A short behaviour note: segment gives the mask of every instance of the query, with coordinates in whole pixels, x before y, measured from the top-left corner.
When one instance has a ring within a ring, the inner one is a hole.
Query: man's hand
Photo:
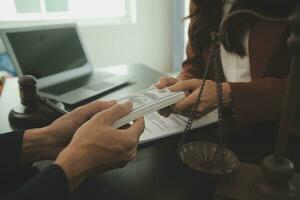
[[[96,114],[116,104],[116,101],[107,102],[95,101],[91,103],[80,107],[79,107],[70,113],[59,118],[51,124],[48,128],[48,136],[52,143],[57,146],[57,147],[62,149],[66,147],[72,139],[73,135],[81,125],[82,125]]]
[[[115,168],[122,167],[135,158],[139,139],[144,129],[144,121],[142,118],[137,120],[127,129],[116,129],[111,127],[117,120],[131,112],[132,108],[132,103],[126,103],[124,104],[118,104],[96,115],[78,129],[68,147],[60,153],[55,163],[60,166],[64,170],[69,181],[71,190],[76,186],[88,175],[93,172],[103,172]]]
[[[47,159],[56,159],[57,155],[68,145],[77,129],[83,124],[96,114],[112,106],[116,103],[115,101],[107,102],[96,101],[89,104],[82,106],[67,114],[59,118],[50,125],[43,128],[33,129],[25,131],[23,141],[21,159],[21,163],[25,163],[24,164]]]

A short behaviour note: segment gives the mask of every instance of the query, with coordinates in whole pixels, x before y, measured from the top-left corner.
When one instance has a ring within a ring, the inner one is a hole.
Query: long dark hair
[[[211,42],[211,32],[219,32],[221,20],[222,20],[224,0],[191,0],[195,7],[190,12],[190,16],[187,17],[194,23],[191,23],[189,31],[189,36],[192,47],[197,53],[202,53],[203,49],[208,48]],[[290,15],[295,7],[297,0],[237,0],[233,6],[232,11],[245,10],[251,10],[268,17],[281,18],[285,18]],[[226,50],[230,52],[235,53],[242,57],[245,55],[245,50],[242,41],[246,30],[252,26],[256,21],[260,19],[252,15],[245,14],[229,21],[231,22],[226,26],[222,27],[223,31],[227,33],[226,35],[222,34],[221,40]]]

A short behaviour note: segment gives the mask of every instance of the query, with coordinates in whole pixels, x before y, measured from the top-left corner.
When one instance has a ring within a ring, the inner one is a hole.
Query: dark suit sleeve
[[[68,188],[68,184],[67,179],[63,171],[59,166],[55,165],[50,166],[40,173],[36,174],[31,166],[21,166],[19,162],[22,148],[23,131],[9,132],[11,133],[0,134],[0,182],[1,190],[0,199],[9,200],[11,199],[16,200],[36,200],[41,199],[45,200],[62,199],[68,199],[69,193]]]
[[[51,165],[42,172],[37,175],[26,183],[26,184],[22,186],[18,189],[12,192],[3,199],[5,200],[41,200],[39,199],[47,200],[65,200],[69,199],[68,183],[64,172],[59,166],[55,165]]]
[[[3,175],[7,174],[11,174],[17,171],[19,171],[19,162],[21,153],[22,143],[24,131],[16,131],[14,132],[0,134],[0,176],[3,177]]]

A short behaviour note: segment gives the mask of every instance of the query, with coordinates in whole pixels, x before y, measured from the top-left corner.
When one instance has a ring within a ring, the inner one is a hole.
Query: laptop
[[[90,63],[79,34],[76,24],[68,24],[66,25],[47,26],[24,28],[8,29],[0,31],[5,46],[11,58],[12,62],[16,69],[18,77],[25,75],[32,75],[36,77],[38,90],[41,95],[70,105],[75,104],[81,101],[102,93],[124,84],[129,80],[126,76],[116,75],[94,71]]]

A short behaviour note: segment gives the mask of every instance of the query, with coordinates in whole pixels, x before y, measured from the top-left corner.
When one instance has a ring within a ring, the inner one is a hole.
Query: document
[[[185,98],[184,92],[172,92],[167,88],[162,89],[158,89],[155,87],[150,87],[150,88],[137,92],[129,96],[116,100],[120,103],[128,102],[129,101],[133,103],[133,108],[131,113],[115,122],[113,127],[118,128],[142,116],[144,116],[145,120],[145,129],[140,139],[140,143],[143,143],[154,140],[169,136],[175,134],[183,132],[187,123],[188,118],[176,113],[174,113],[167,117],[160,115],[157,111],[174,104],[184,98]],[[197,120],[194,120],[192,128],[197,128],[205,126],[214,123],[218,121],[217,111],[215,110]]]
[[[162,138],[172,135],[180,133],[182,133],[184,130],[188,120],[188,118],[178,114],[172,114],[168,117],[161,116],[158,112],[152,112],[144,117],[145,119],[145,129],[140,139],[140,143],[143,143]],[[203,127],[216,122],[218,121],[218,117],[216,109],[201,118],[196,120],[194,120],[193,124],[192,129],[197,128]]]

